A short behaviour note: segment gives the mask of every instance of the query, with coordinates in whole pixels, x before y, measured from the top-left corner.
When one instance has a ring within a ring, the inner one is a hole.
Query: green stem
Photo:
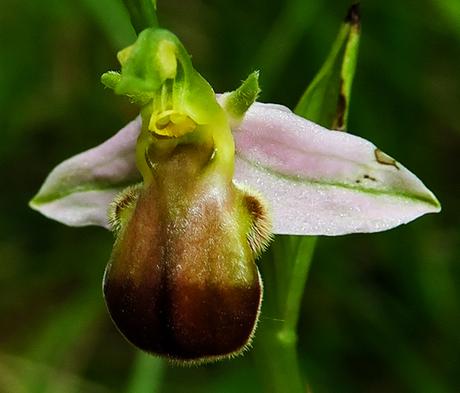
[[[301,302],[305,286],[309,273],[314,250],[317,241],[317,237],[302,237],[292,236],[297,242],[296,256],[293,262],[290,274],[290,281],[288,290],[286,295],[285,310],[285,316],[284,327],[287,332],[296,332]]]
[[[264,386],[261,391],[268,393],[304,393],[306,389],[299,368],[295,339],[291,338],[287,339],[279,334],[279,329],[277,321],[265,319],[261,321],[257,336],[256,343],[253,352],[254,361],[261,380]]]
[[[125,5],[128,10],[131,20],[133,26],[137,34],[149,27],[159,27],[157,18],[156,13],[156,0],[123,0]]]
[[[122,3],[118,1],[108,0],[81,0],[88,12],[106,35],[108,39],[111,43],[114,49],[118,50],[129,45],[135,40],[136,36],[133,28],[129,20],[126,9]]]
[[[294,393],[307,391],[298,360],[297,349],[297,323],[302,297],[310,266],[316,241],[316,237],[278,236],[272,246],[271,251],[262,261],[260,265],[266,288],[270,289],[266,292],[263,307],[263,313],[257,333],[253,354],[256,366],[265,385],[264,391],[272,393],[290,392]]]
[[[127,393],[155,393],[159,391],[162,382],[165,365],[164,361],[160,359],[139,351],[137,355],[136,359],[130,380],[126,390]]]

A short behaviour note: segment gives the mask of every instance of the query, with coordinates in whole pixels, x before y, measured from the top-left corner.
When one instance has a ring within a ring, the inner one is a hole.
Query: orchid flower
[[[102,81],[118,94],[126,95],[141,107],[141,114],[104,143],[64,161],[51,172],[30,205],[46,216],[70,226],[98,225],[114,231],[116,238],[111,258],[104,277],[104,294],[112,319],[125,337],[141,349],[184,363],[209,361],[240,353],[250,343],[258,317],[262,294],[262,284],[255,261],[269,243],[272,234],[329,235],[384,231],[409,222],[425,214],[441,211],[437,199],[418,178],[401,164],[368,141],[352,134],[328,130],[293,113],[285,106],[255,102],[259,91],[256,72],[235,91],[218,96],[194,69],[187,53],[177,38],[169,31],[151,28],[143,31],[134,45],[120,52],[121,73],[111,72],[104,74]]]

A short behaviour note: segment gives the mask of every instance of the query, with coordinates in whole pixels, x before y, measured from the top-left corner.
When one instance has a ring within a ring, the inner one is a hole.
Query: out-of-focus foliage
[[[133,37],[121,7],[102,8],[100,0],[51,0],[33,1],[3,0],[0,4],[0,164],[2,183],[0,233],[0,392],[12,393],[95,392],[257,392],[259,384],[250,356],[196,369],[167,368],[160,378],[160,370],[141,357],[120,336],[106,314],[99,285],[111,249],[112,235],[98,228],[68,228],[48,220],[26,207],[51,167],[64,159],[104,140],[134,116],[135,108],[103,88],[98,79],[105,70],[117,68],[115,53]],[[444,211],[387,233],[319,239],[306,291],[300,323],[300,357],[313,392],[394,392],[451,393],[459,391],[460,345],[459,189],[457,156],[460,146],[458,111],[460,104],[460,14],[457,0],[423,0],[414,4],[393,0],[362,3],[362,38],[352,97],[348,129],[375,142],[385,151],[396,156],[426,182],[442,202]],[[177,33],[192,53],[194,64],[218,91],[231,90],[252,70],[261,69],[262,101],[279,102],[293,107],[327,55],[349,3],[345,1],[265,0],[203,1],[159,0],[159,22]],[[156,384],[144,376],[151,373],[159,376]]]

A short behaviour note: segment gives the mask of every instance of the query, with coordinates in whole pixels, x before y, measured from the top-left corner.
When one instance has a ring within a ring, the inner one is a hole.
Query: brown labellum
[[[118,329],[132,344],[145,351],[184,363],[200,363],[238,354],[249,344],[257,322],[262,296],[262,286],[255,260],[257,254],[269,240],[269,222],[265,207],[257,197],[239,189],[204,168],[208,157],[182,146],[177,148],[169,159],[155,164],[155,180],[149,186],[128,189],[112,205],[112,219],[118,232],[111,258],[104,277],[104,294],[109,312]]]

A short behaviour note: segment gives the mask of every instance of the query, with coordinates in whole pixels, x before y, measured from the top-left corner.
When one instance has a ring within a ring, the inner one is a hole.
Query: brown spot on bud
[[[333,129],[339,131],[344,131],[345,127],[344,121],[346,109],[347,109],[347,103],[345,95],[342,88],[341,89],[338,98],[336,110],[336,117],[334,121]]]
[[[360,4],[358,3],[354,3],[349,9],[345,18],[345,22],[350,24],[353,25],[359,25],[360,23],[361,18],[360,13]]]

